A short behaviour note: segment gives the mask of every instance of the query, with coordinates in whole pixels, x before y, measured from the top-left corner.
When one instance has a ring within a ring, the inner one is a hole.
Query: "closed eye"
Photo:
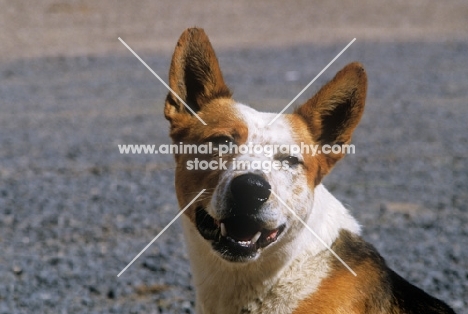
[[[288,163],[290,166],[299,164],[300,162],[298,158],[294,156],[289,156],[285,158],[285,161],[288,161]]]
[[[233,143],[233,139],[227,136],[217,136],[211,138],[207,141],[212,143],[214,147],[216,147],[220,145],[228,145],[231,143]]]
[[[282,158],[281,159],[282,162],[286,161],[290,167],[293,166],[295,166],[299,164],[303,164],[302,160],[295,156],[286,156]]]
[[[222,135],[224,136],[215,136],[208,139],[207,142],[211,142],[213,147],[213,151],[216,153],[213,155],[217,156],[221,146],[228,146],[233,143],[234,143],[234,141],[231,137]],[[223,151],[225,154],[228,148],[224,147],[226,148],[223,148]]]

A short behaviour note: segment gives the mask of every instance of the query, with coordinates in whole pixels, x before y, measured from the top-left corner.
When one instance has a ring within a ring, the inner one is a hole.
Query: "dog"
[[[285,313],[301,314],[354,313],[455,313],[449,306],[414,286],[390,269],[374,247],[360,238],[360,226],[343,205],[327,191],[320,181],[345,154],[335,150],[327,154],[313,154],[279,151],[270,156],[261,153],[236,151],[232,147],[253,143],[261,145],[317,145],[322,148],[326,145],[344,145],[350,143],[352,134],[363,113],[367,87],[367,74],[360,63],[352,63],[346,66],[314,96],[290,114],[281,115],[274,123],[270,123],[277,115],[260,111],[234,101],[230,90],[225,83],[213,48],[203,29],[191,28],[183,32],[174,51],[169,72],[169,85],[172,90],[166,98],[164,113],[170,124],[170,135],[174,144],[209,145],[212,149],[211,153],[176,153],[175,187],[179,206],[185,209],[182,220],[196,291],[196,310],[198,314]],[[240,161],[246,163],[258,161],[276,163],[277,167],[268,172],[258,169],[233,167]],[[204,170],[186,167],[194,161],[216,162],[222,158],[224,167]],[[221,145],[230,146],[230,151],[220,156]],[[191,204],[194,198],[203,188],[205,192]]]

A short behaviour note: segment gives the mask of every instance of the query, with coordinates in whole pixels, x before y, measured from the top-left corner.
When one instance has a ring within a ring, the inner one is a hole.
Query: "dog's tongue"
[[[270,233],[268,235],[267,233],[266,239],[267,241],[271,241],[275,240],[279,231],[280,230],[276,229],[268,232]]]

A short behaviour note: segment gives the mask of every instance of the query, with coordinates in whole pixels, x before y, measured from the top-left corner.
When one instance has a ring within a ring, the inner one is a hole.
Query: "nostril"
[[[267,201],[271,193],[270,191],[271,187],[269,183],[262,177],[258,175],[254,174],[245,174],[235,178],[231,183],[230,189],[234,202],[239,206],[245,209],[255,209]]]

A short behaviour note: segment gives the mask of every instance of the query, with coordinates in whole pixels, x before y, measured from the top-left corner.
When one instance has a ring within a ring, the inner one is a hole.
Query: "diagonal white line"
[[[309,225],[302,220],[282,199],[272,190],[270,189],[271,193],[292,213],[304,226],[334,255],[354,276],[357,276],[357,274],[339,257],[322,239],[311,229]]]
[[[188,105],[179,97],[177,93],[173,90],[149,67],[132,49],[119,37],[118,38],[121,42],[145,67],[163,84],[178,100],[182,102],[187,109],[204,125],[207,125]]]
[[[280,115],[284,113],[289,106],[293,103],[311,86],[324,72],[330,66],[343,54],[356,39],[357,38],[354,38],[334,59],[330,61],[330,62],[313,80],[305,87],[302,90],[295,98],[291,100],[287,106],[279,113],[277,114],[273,120],[268,123],[268,125],[270,125],[276,121]]]
[[[202,189],[198,194],[190,203],[186,205],[186,207],[181,210],[166,227],[161,230],[158,234],[141,252],[116,276],[119,277],[128,269],[129,265],[130,266],[151,246],[168,228],[182,215],[189,206],[193,204],[196,200],[206,189]]]

